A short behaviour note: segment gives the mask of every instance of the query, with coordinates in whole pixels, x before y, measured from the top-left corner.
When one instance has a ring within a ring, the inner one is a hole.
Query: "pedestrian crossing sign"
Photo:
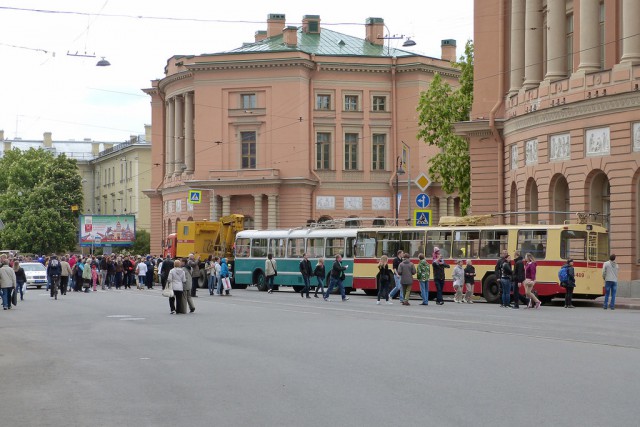
[[[428,209],[415,209],[413,212],[413,226],[421,226],[425,227],[427,226],[431,226],[432,214],[432,210]]]
[[[198,190],[190,190],[189,192],[188,203],[191,204],[200,204],[201,202],[202,195],[202,191]]]

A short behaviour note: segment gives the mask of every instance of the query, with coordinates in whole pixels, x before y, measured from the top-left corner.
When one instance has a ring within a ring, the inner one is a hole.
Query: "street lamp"
[[[396,191],[395,200],[396,198],[395,209],[395,225],[398,226],[399,206],[400,202],[399,197],[400,199],[399,186],[399,176],[404,174],[405,172],[402,166],[402,157],[397,155],[396,166],[396,178],[395,176]]]

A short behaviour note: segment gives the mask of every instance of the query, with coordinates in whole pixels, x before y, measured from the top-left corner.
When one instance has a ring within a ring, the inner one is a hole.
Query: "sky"
[[[387,1],[371,0],[367,2],[336,0],[323,0],[315,4],[290,0],[263,1],[258,0],[226,1],[182,0],[178,2],[159,0],[0,0],[0,127],[6,139],[16,138],[42,140],[44,132],[51,132],[54,140],[84,140],[122,142],[129,140],[130,136],[144,134],[144,125],[151,123],[150,98],[141,90],[151,86],[150,81],[163,78],[166,61],[174,55],[194,55],[227,51],[241,46],[243,42],[253,42],[255,30],[266,30],[266,20],[269,13],[285,13],[287,25],[299,26],[304,15],[320,15],[321,25],[349,35],[364,38],[366,17],[382,17],[387,27],[387,36],[402,35],[416,41],[416,46],[404,49],[427,56],[441,57],[441,39],[456,39],[458,58],[463,52],[466,41],[473,38],[473,0],[413,0],[396,4]],[[112,64],[108,67],[95,66],[102,56]],[[392,47],[402,48],[402,39],[388,41]]]

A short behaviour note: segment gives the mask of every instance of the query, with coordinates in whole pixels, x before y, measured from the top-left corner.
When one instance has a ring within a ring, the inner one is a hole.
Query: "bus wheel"
[[[232,286],[232,289],[246,289],[247,287],[247,285],[245,284],[235,284],[235,282]]]
[[[345,293],[346,295],[350,295],[353,290],[354,289],[350,287],[346,287],[345,289]]]
[[[377,296],[377,290],[373,289],[363,289],[364,293],[368,296]]]
[[[299,293],[305,288],[302,286],[293,286],[293,290],[297,293]]]
[[[486,280],[483,285],[483,296],[487,302],[492,303],[497,302],[500,297],[500,290],[499,285],[494,275],[490,275]]]
[[[254,274],[253,281],[256,285],[259,291],[265,291],[267,290],[266,279],[264,273],[261,271],[256,271]]]

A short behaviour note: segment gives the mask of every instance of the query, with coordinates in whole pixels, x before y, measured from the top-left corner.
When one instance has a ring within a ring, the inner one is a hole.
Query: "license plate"
[[[35,283],[46,283],[46,280],[35,280]]]

